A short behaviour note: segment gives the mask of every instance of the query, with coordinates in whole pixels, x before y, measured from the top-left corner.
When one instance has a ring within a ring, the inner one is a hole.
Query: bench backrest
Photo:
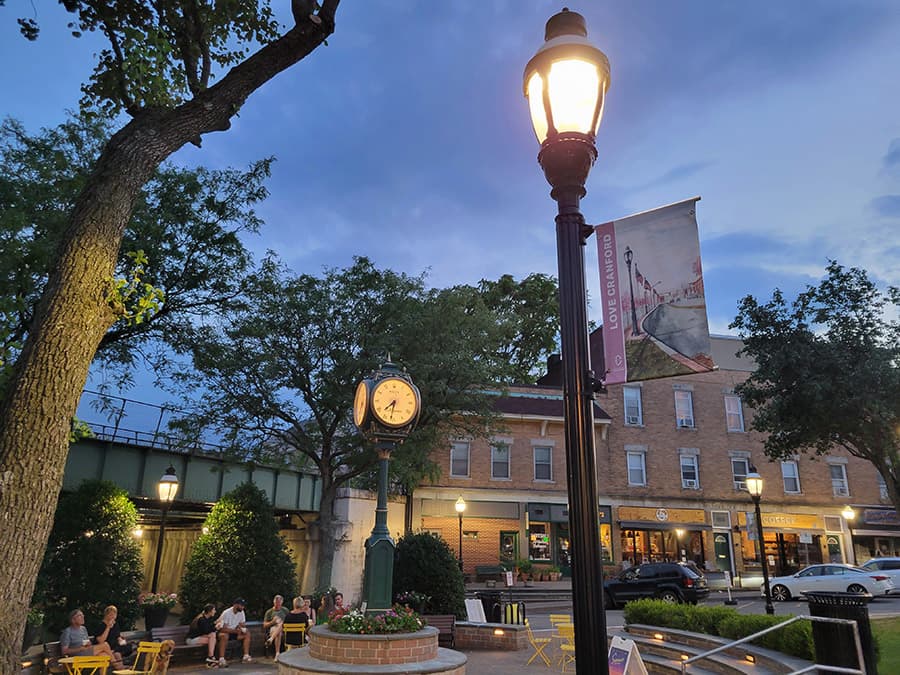
[[[43,647],[43,651],[45,671],[51,673],[60,673],[65,672],[65,668],[58,663],[58,659],[62,657],[61,646],[59,642],[44,643]]]
[[[153,641],[159,642],[165,640],[172,640],[178,646],[185,645],[190,626],[184,625],[182,626],[172,626],[156,628],[151,629],[151,634]]]
[[[428,625],[438,629],[439,631],[450,630],[454,630],[456,618],[455,615],[427,615],[422,617],[426,621]]]

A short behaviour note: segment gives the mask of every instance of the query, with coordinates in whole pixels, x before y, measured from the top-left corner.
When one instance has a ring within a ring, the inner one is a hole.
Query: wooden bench
[[[190,645],[186,644],[187,637],[190,629],[190,625],[180,625],[176,626],[166,626],[151,629],[151,639],[155,642],[160,642],[166,640],[172,640],[175,645],[172,655],[173,659],[178,660],[179,656],[186,657],[184,656],[196,657],[205,659],[207,652],[207,645],[203,644],[197,645]]]
[[[427,624],[439,630],[439,646],[453,648],[455,644],[455,625],[456,619],[455,615],[424,615],[421,617]]]
[[[476,577],[476,581],[483,581],[488,579],[499,581],[503,581],[503,575],[506,570],[501,565],[475,565]]]

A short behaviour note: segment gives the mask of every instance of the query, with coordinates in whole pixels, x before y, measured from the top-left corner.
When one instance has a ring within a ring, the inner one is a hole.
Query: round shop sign
[[[667,509],[663,508],[658,508],[656,511],[656,519],[659,521],[664,522],[668,520],[668,513]]]

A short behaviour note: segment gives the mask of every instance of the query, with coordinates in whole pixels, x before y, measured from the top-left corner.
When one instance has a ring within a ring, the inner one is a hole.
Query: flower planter
[[[143,609],[145,621],[145,626],[148,631],[154,628],[159,628],[164,626],[169,613],[169,608],[165,606],[156,606],[152,607],[146,607]]]

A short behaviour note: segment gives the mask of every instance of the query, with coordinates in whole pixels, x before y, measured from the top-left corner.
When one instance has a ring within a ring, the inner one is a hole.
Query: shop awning
[[[653,522],[649,521],[618,521],[620,529],[655,530],[664,530],[666,531],[678,529],[691,530],[712,530],[711,525],[694,523]]]
[[[851,528],[851,534],[855,536],[896,536],[900,535],[900,530],[895,529],[893,530],[879,530],[859,529]]]

